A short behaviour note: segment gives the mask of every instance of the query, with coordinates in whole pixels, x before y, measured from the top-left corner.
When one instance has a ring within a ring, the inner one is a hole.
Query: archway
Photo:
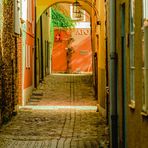
[[[99,32],[99,27],[98,27],[100,24],[99,17],[99,13],[97,7],[96,9],[96,5],[89,0],[87,1],[83,0],[79,0],[79,2],[83,10],[84,9],[90,16],[91,24],[91,28],[92,44],[93,54],[97,51],[99,47],[97,47],[96,42],[97,38],[96,37],[96,31]],[[50,1],[42,0],[37,0],[36,3],[36,21],[37,23],[42,13],[48,8],[57,3],[72,3],[76,0],[48,0]],[[93,56],[93,63],[94,77],[96,77],[97,77],[97,72],[95,72],[94,64],[97,62],[94,61],[95,59]],[[99,84],[97,84],[95,82],[95,78],[94,79],[94,86]]]
[[[83,9],[90,15],[91,31],[92,47],[93,55],[93,70],[94,80],[93,84],[94,82],[94,86],[95,88],[98,84],[95,81],[95,77],[97,77],[97,73],[95,68],[94,67],[96,67],[95,63],[98,63],[94,61],[95,60],[94,56],[95,54],[93,53],[97,52],[98,46],[97,48],[96,42],[97,38],[96,37],[96,28],[98,33],[99,28],[98,30],[98,25],[100,25],[98,20],[99,20],[99,15],[98,10],[94,4],[90,1],[79,0],[79,2],[81,5],[82,9]],[[38,22],[41,15],[46,9],[54,5],[54,4],[61,3],[69,3],[69,4],[74,2],[74,0],[50,0],[48,1],[44,0],[40,1],[42,0],[37,0],[36,3],[36,22]],[[97,96],[97,93],[96,94]]]
[[[89,4],[87,3],[85,4],[90,7],[86,7],[88,8],[84,10],[86,10],[86,11],[91,13],[90,18],[91,18],[90,20],[90,28],[91,28],[89,33],[91,37],[90,36],[90,40],[92,40],[92,46],[91,44],[92,48],[91,54],[92,58],[93,56],[95,44],[94,45],[95,41],[94,39],[91,39],[94,31],[95,26],[92,27],[92,23],[96,24],[94,23],[95,22],[91,20],[93,20],[92,15],[93,13],[92,12],[94,11],[94,15],[97,15],[97,12],[95,12],[97,10],[94,9],[93,11],[92,8],[93,10],[92,6],[87,5]],[[49,13],[47,12],[46,14],[46,12],[48,9],[49,8],[52,6],[55,4],[62,2],[64,1],[54,1],[53,3],[53,0],[51,4],[50,2],[50,7],[49,7],[49,3],[47,3],[47,5],[45,5],[45,2],[44,4],[44,8],[47,8],[45,6],[47,6],[48,8],[42,13],[45,15]],[[38,23],[40,20],[40,24],[42,20],[40,19],[39,18]],[[66,0],[66,2],[69,4],[70,4],[70,1],[67,2]],[[41,77],[42,80],[39,82],[43,81],[42,76]],[[43,32],[43,35],[45,31],[40,31]],[[41,74],[44,75],[44,72]],[[93,62],[93,58],[91,59]],[[86,33],[85,31],[84,34]],[[89,36],[88,33],[87,35]],[[45,42],[44,40],[43,43]],[[40,79],[39,77],[38,80]],[[65,3],[65,1],[63,2]],[[41,7],[40,5],[39,7]],[[44,26],[43,28],[45,28]],[[37,47],[39,47],[38,45]],[[36,50],[38,50],[37,48]],[[85,52],[84,54],[86,54]],[[39,53],[38,55],[40,55]],[[92,63],[91,65],[93,65]],[[43,9],[42,10],[43,12]],[[40,34],[39,35],[40,37]],[[44,48],[44,45],[43,46]],[[38,60],[38,57],[37,58]],[[46,74],[46,71],[45,72]],[[94,74],[94,71],[93,72]],[[37,72],[36,73],[37,75]]]
[[[76,0],[48,0],[50,1],[42,0],[37,0],[36,3],[36,23],[39,19],[39,18],[44,11],[49,7],[50,7],[55,4],[58,3],[72,3]],[[92,3],[90,0],[87,1],[83,0],[79,0],[79,2],[81,5],[82,9],[86,10],[90,15],[91,17],[94,13],[99,20],[99,15],[96,8]]]

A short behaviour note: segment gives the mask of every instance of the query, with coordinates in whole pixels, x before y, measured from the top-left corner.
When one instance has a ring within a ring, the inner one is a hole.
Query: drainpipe
[[[36,40],[36,24],[37,26],[36,19],[36,9],[37,11],[36,6],[36,0],[34,2],[35,14],[34,27],[34,87],[37,88],[37,62],[36,64],[37,60],[36,62],[37,58],[37,53]]]
[[[110,145],[111,143],[110,147],[113,148],[118,148],[118,132],[117,127],[118,129],[117,122],[117,74],[116,76],[117,72],[116,73],[117,67],[116,63],[117,61],[117,56],[115,48],[116,48],[116,0],[110,0],[110,76],[109,74],[110,78]]]
[[[44,59],[43,54],[43,27],[42,14],[40,17],[40,32],[41,46],[41,50],[40,48],[41,52],[41,81],[43,81],[44,77],[44,69],[43,65],[44,67],[43,62],[43,57]]]
[[[144,63],[145,77],[144,83],[145,87],[145,99],[146,103],[145,101],[146,107],[146,112],[148,109],[148,98],[147,100],[148,96],[148,41],[147,43],[148,39],[148,23],[147,21],[144,25]]]

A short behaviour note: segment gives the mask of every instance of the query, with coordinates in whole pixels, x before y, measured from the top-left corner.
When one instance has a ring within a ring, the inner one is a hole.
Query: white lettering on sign
[[[88,29],[78,29],[75,34],[76,35],[89,35],[90,34],[90,30]]]

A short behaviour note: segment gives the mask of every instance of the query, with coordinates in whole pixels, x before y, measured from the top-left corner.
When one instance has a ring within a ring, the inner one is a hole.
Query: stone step
[[[39,92],[33,91],[32,94],[32,96],[43,96],[43,92]]]

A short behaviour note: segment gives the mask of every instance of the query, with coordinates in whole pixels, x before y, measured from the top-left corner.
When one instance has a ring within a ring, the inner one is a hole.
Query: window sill
[[[148,113],[147,113],[143,111],[141,113],[142,116],[147,117],[148,117]]]

